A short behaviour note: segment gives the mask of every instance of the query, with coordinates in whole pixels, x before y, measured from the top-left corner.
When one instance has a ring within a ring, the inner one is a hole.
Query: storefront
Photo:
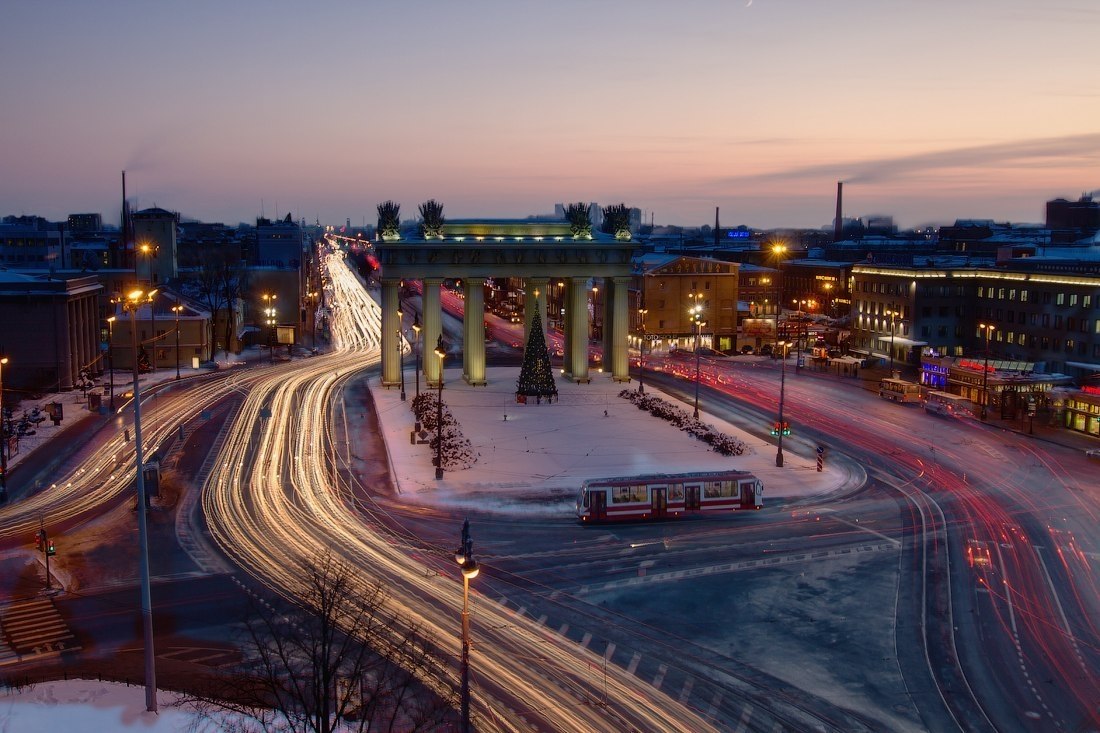
[[[1090,386],[1085,386],[1066,398],[1063,403],[1063,412],[1064,426],[1069,429],[1096,437],[1100,437],[1100,387]]]
[[[1050,392],[1053,387],[1067,384],[1071,381],[1068,376],[1035,373],[1031,363],[944,357],[924,357],[922,360],[920,382],[924,387],[965,397],[976,406],[987,404],[989,415],[1003,419],[1017,419],[1027,414],[1049,407]]]

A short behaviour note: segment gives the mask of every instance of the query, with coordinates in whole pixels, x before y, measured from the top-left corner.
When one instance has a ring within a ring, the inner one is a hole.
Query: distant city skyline
[[[890,215],[903,228],[972,218],[1041,223],[1046,201],[1100,190],[1100,97],[1090,79],[1100,8],[1093,0],[975,0],[971,2],[840,0],[828,3],[789,0],[599,3],[565,0],[540,10],[501,0],[412,4],[382,1],[369,4],[192,3],[168,8],[135,2],[14,4],[5,11],[6,40],[0,47],[1,214],[36,214],[55,221],[75,212],[96,212],[115,225],[121,204],[120,170],[127,170],[128,194],[139,207],[160,206],[196,219],[234,224],[260,216],[373,225],[376,203],[393,198],[408,218],[429,197],[444,203],[447,218],[523,216],[550,213],[558,202],[627,203],[658,224],[695,226],[712,223],[718,206],[723,226],[827,228],[833,220],[837,180],[845,180],[844,216]]]

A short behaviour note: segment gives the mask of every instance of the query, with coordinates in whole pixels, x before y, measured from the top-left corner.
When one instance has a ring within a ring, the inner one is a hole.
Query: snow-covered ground
[[[141,731],[151,733],[182,733],[187,730],[197,733],[212,729],[205,727],[199,717],[185,710],[171,707],[177,697],[173,693],[162,692],[158,694],[159,713],[151,713],[145,710],[144,688],[86,680],[70,680],[44,683],[21,689],[0,688],[0,730],[4,733],[109,733],[113,731]]]
[[[382,389],[376,376],[369,382],[389,453],[393,477],[405,501],[452,506],[468,506],[504,512],[569,513],[584,479],[660,473],[738,469],[753,472],[765,484],[764,498],[808,496],[829,492],[849,478],[847,472],[827,462],[823,472],[816,472],[816,455],[803,455],[793,442],[785,443],[783,468],[775,467],[775,444],[750,434],[701,410],[701,419],[722,432],[741,439],[748,448],[742,456],[722,456],[672,424],[643,412],[618,394],[624,389],[637,389],[637,383],[617,384],[605,375],[595,374],[591,383],[579,385],[557,378],[558,401],[518,404],[514,395],[519,366],[490,368],[487,373],[488,386],[471,387],[461,379],[461,369],[446,369],[443,399],[472,445],[478,460],[469,469],[445,472],[444,479],[436,481],[429,444],[409,445],[414,419],[411,409],[414,389],[411,364],[406,375],[407,402],[401,402],[398,388]],[[693,406],[680,403],[648,386],[648,394],[657,394],[691,412]],[[363,419],[349,408],[349,419]]]

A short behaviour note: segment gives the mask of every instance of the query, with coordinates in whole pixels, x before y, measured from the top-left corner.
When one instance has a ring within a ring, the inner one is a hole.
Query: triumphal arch
[[[631,276],[631,256],[638,243],[601,235],[572,237],[569,223],[562,221],[448,221],[437,238],[386,240],[374,243],[382,274],[382,384],[395,387],[401,380],[399,296],[402,281],[423,281],[422,368],[428,384],[438,384],[441,362],[431,354],[443,327],[440,287],[445,279],[461,279],[465,304],[463,339],[463,378],[472,385],[486,385],[484,284],[487,278],[525,278],[524,324],[526,337],[534,312],[540,315],[544,332],[547,325],[547,296],[550,283],[564,283],[564,377],[579,382],[589,382],[588,334],[589,330],[588,279],[603,278],[606,294],[603,300],[605,363],[615,381],[629,381],[628,344],[629,310],[628,292]]]

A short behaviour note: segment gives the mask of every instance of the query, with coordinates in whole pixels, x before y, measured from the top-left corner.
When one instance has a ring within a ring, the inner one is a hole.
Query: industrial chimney
[[[836,207],[836,211],[834,223],[834,243],[841,241],[842,235],[842,215],[843,211],[842,206],[842,190],[843,182],[839,180],[837,184]]]

